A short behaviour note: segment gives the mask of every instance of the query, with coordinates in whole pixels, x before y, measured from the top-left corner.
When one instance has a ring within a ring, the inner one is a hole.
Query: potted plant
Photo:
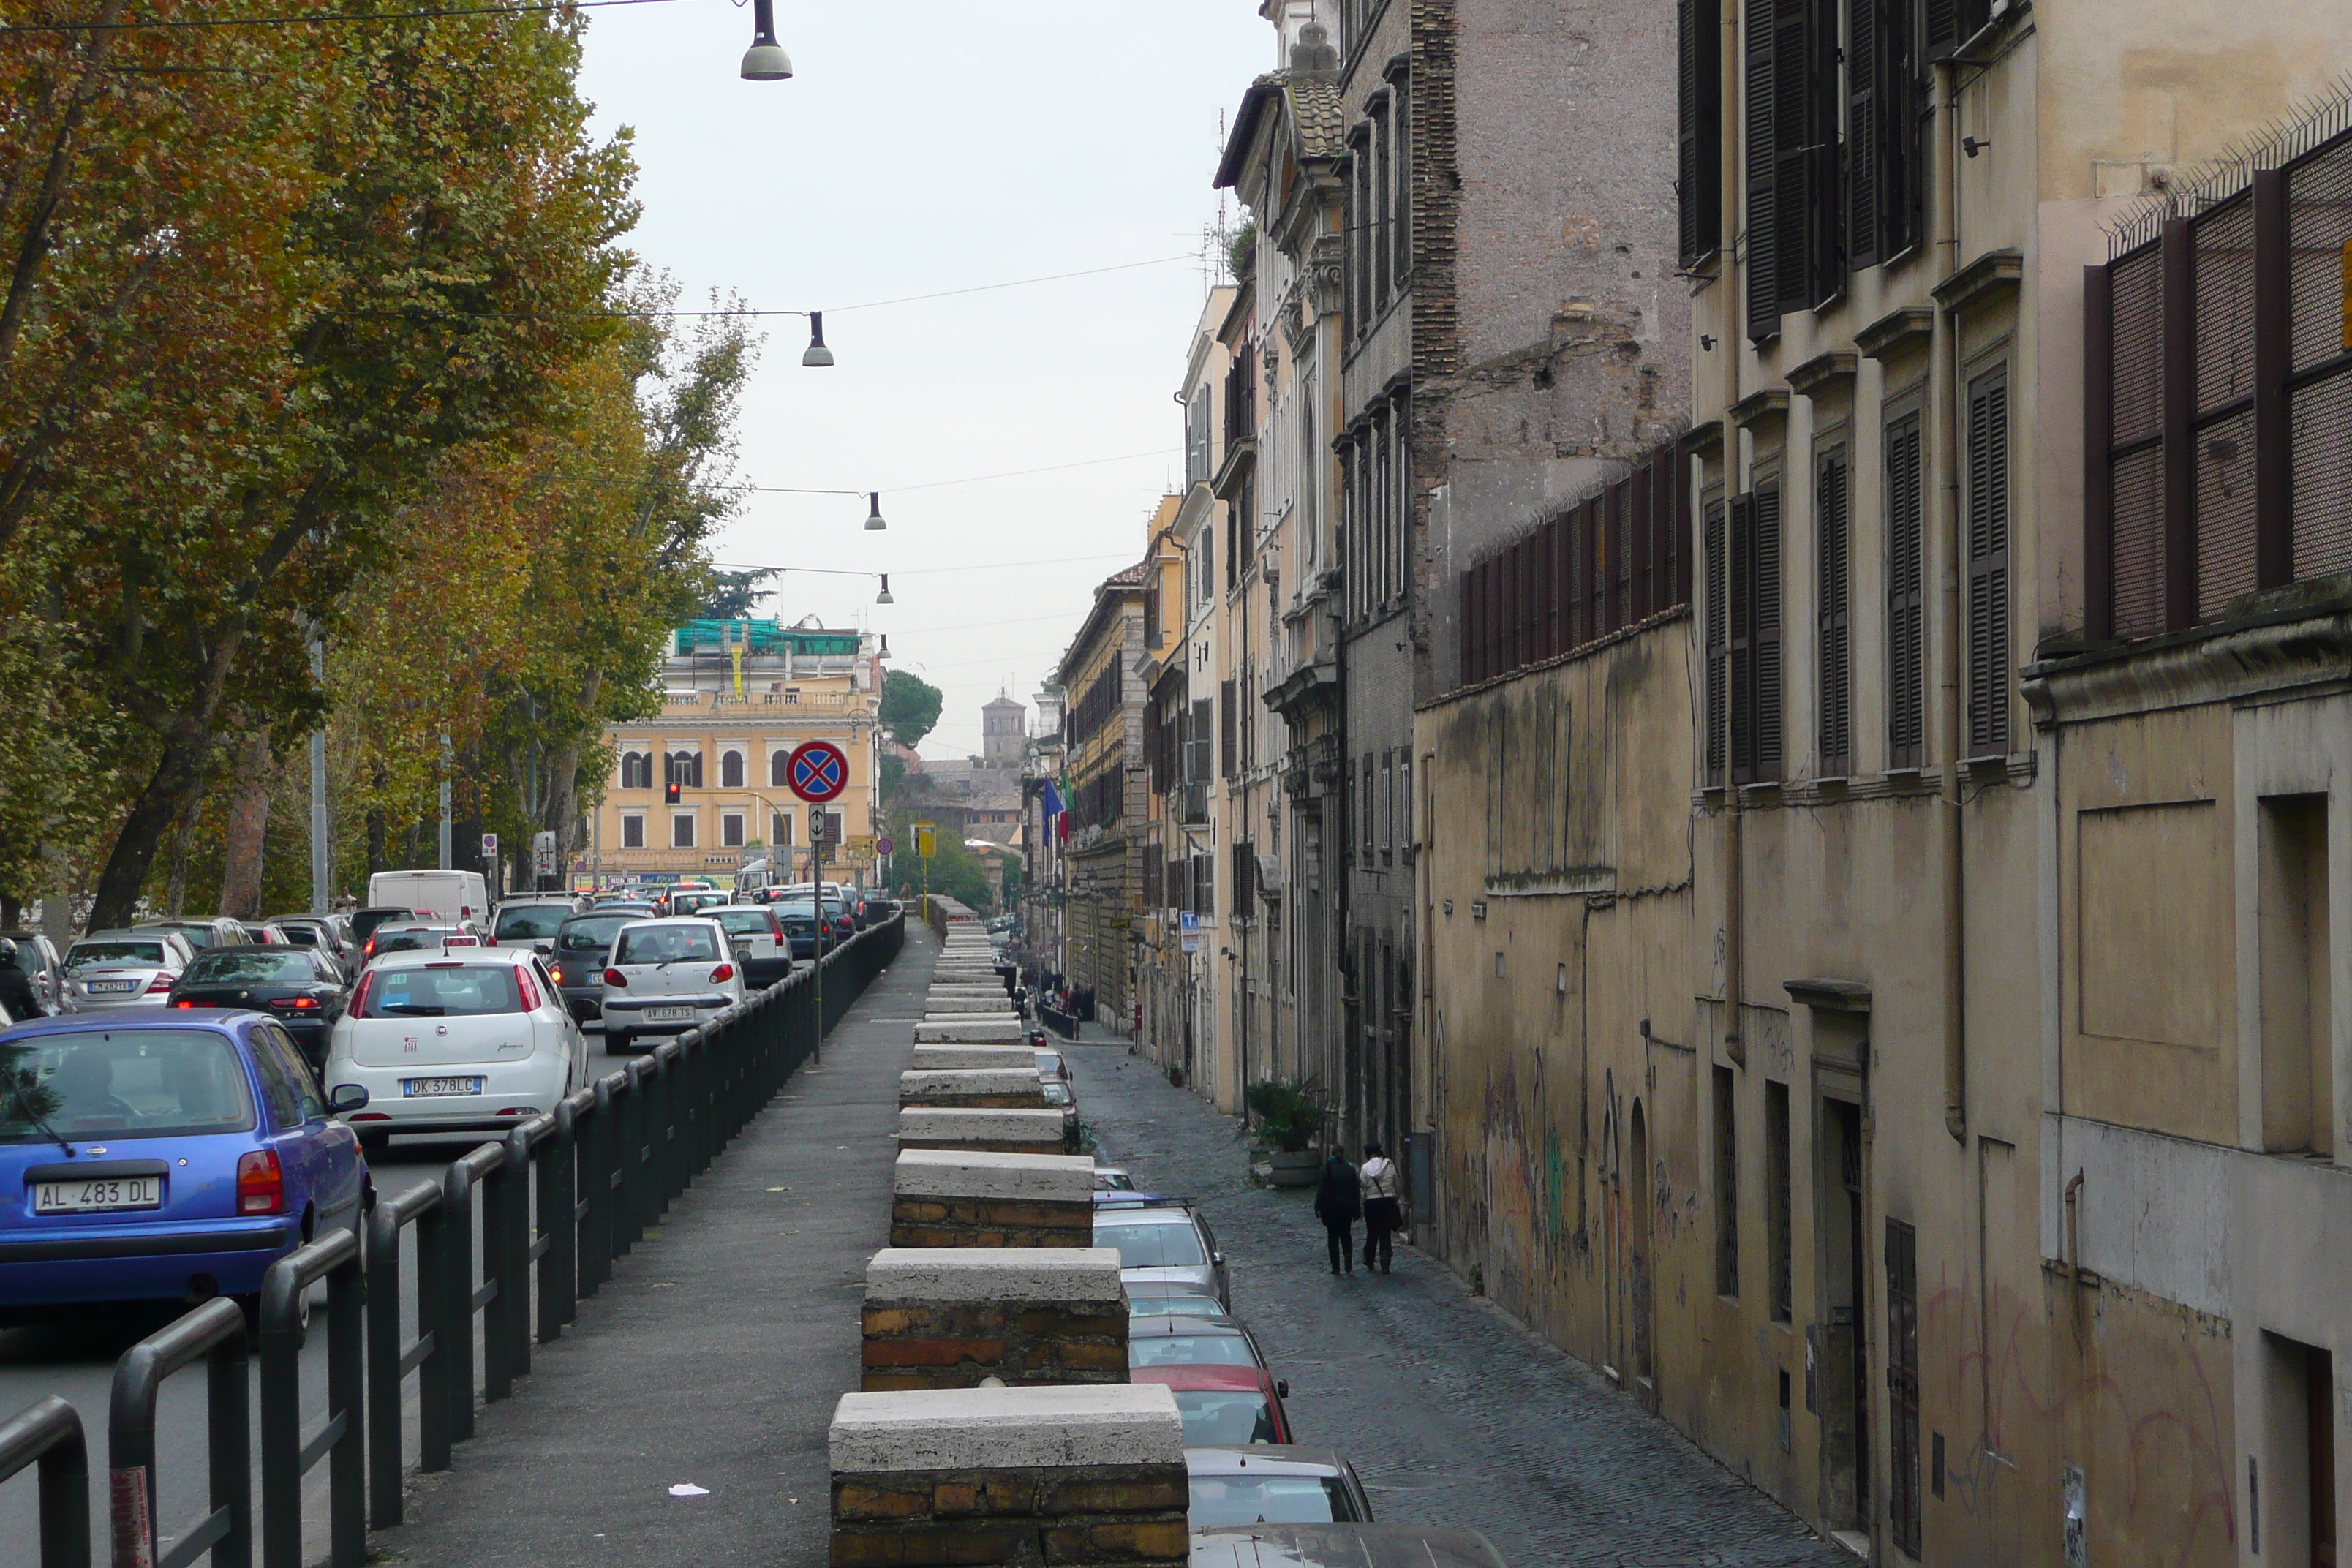
[[[1272,1184],[1278,1187],[1302,1187],[1316,1184],[1321,1161],[1314,1147],[1324,1121],[1324,1110],[1310,1081],[1298,1083],[1267,1082],[1248,1086],[1244,1099],[1257,1120],[1259,1131],[1271,1146]]]

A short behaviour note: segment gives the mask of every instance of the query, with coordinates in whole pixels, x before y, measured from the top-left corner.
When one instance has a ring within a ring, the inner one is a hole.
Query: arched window
[[[680,751],[669,754],[667,782],[674,782],[687,788],[703,788],[703,772],[701,752]]]
[[[740,789],[745,786],[744,759],[741,752],[730,751],[721,754],[721,788]]]
[[[625,790],[653,788],[652,760],[650,753],[630,752],[623,753],[621,760],[621,775],[620,787]]]
[[[788,783],[789,751],[779,750],[771,755],[770,782],[772,787],[786,787]]]

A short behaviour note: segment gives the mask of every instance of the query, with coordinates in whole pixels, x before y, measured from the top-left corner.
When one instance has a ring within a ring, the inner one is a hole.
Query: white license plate
[[[35,1184],[35,1209],[37,1214],[86,1213],[158,1208],[162,1204],[162,1176],[149,1176]]]
[[[453,1077],[403,1079],[402,1084],[404,1098],[478,1095],[482,1092],[484,1079],[478,1077]]]
[[[695,1016],[695,1009],[684,1006],[658,1007],[649,1006],[644,1010],[644,1018],[649,1023],[691,1022]]]
[[[89,994],[126,994],[135,989],[137,983],[132,981],[98,981],[89,983],[86,988]]]

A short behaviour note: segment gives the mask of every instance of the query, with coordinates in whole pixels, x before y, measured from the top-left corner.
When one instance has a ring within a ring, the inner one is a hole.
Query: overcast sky
[[[835,368],[803,369],[805,323],[774,318],[743,409],[741,471],[755,485],[880,491],[888,531],[866,532],[864,496],[752,495],[715,551],[721,563],[888,573],[895,605],[877,606],[872,579],[793,574],[761,612],[887,632],[895,662],[944,689],[945,710],[925,754],[958,757],[980,749],[980,707],[1003,686],[1026,703],[1078,626],[1095,583],[1140,556],[1153,504],[1181,478],[1181,411],[1172,401],[1204,292],[1201,235],[1220,211],[1211,184],[1221,130],[1254,74],[1273,65],[1273,33],[1251,0],[905,0],[898,4],[777,4],[779,36],[799,74],[784,83],[746,83],[736,76],[752,12],[722,0],[678,0],[593,10],[583,83],[604,131],[634,127],[644,216],[633,242],[646,262],[678,278],[686,308],[721,289],[761,309],[824,309]],[[874,310],[845,307],[1168,258],[1184,260]],[[1083,462],[1088,466],[977,483],[940,483]]]

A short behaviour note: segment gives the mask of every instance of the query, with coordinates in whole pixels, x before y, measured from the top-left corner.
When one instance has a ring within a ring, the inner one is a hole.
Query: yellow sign
[[[932,858],[936,852],[936,824],[926,821],[912,824],[915,837],[916,852],[919,858]]]
[[[852,859],[871,860],[875,854],[875,838],[871,836],[853,836],[844,839],[845,851]]]
[[[744,692],[742,668],[744,645],[739,641],[730,647],[734,695],[740,698]]]

